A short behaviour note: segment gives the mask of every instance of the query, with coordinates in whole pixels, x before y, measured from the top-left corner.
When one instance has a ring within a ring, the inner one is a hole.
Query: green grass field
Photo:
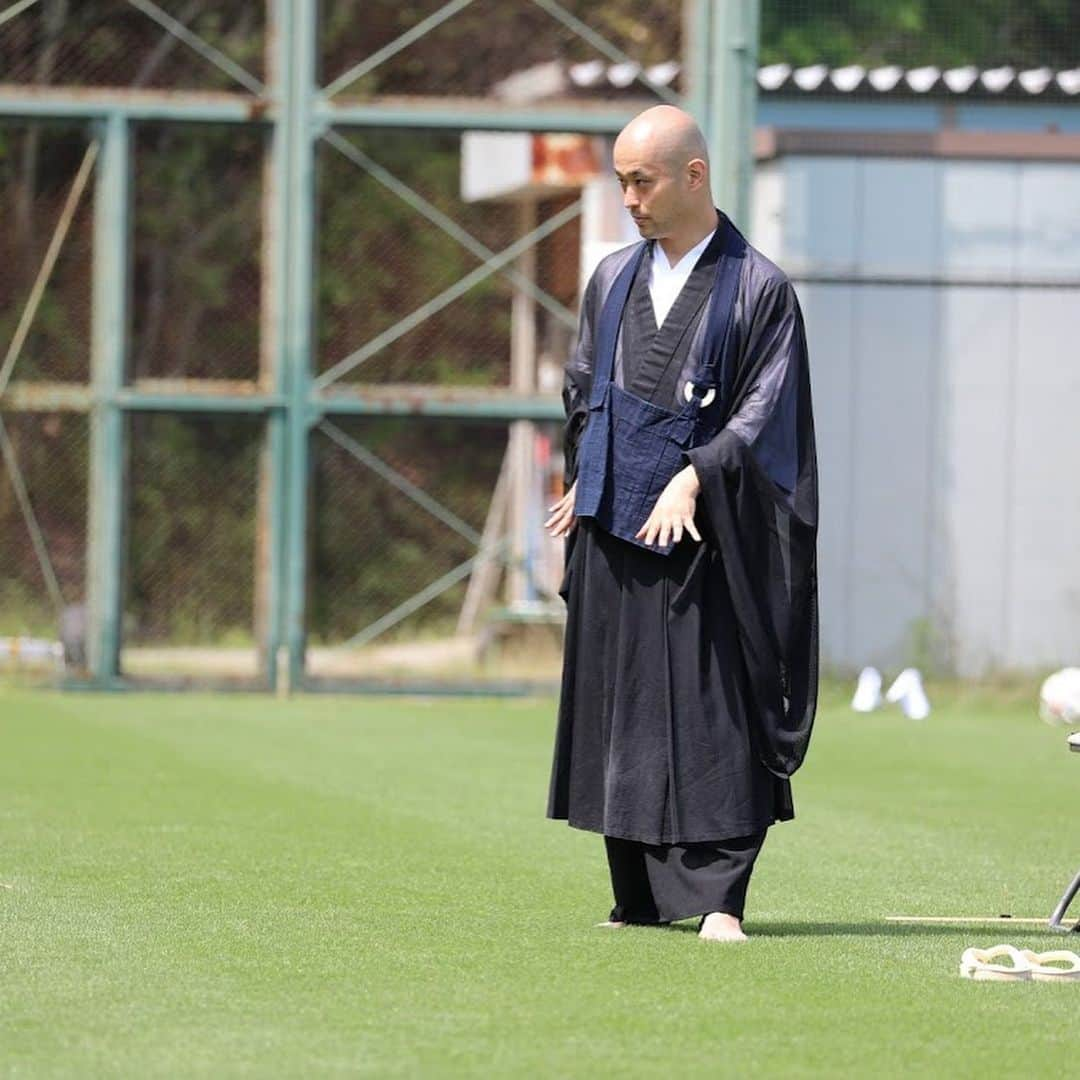
[[[71,696],[0,691],[0,1074],[15,1076],[358,1075],[387,1076],[1061,1076],[1077,1069],[1080,984],[975,984],[956,975],[962,948],[1006,940],[1045,949],[1078,944],[1032,928],[901,927],[883,920],[890,913],[1046,915],[1080,861],[1074,822],[1080,803],[1080,762],[1033,713],[1034,690],[1012,695],[943,691],[931,720],[915,724],[893,713],[855,717],[837,690],[824,698],[809,762],[795,780],[797,819],[771,831],[751,889],[745,946],[702,943],[687,923],[668,929],[594,930],[610,906],[601,839],[543,819],[554,710],[552,701],[318,698],[290,701],[240,696]]]

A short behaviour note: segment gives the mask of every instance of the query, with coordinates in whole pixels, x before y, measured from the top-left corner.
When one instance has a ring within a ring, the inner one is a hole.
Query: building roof
[[[986,68],[971,66],[943,69],[931,66],[908,68],[892,65],[870,68],[854,65],[832,68],[822,63],[798,68],[784,63],[759,67],[756,80],[763,95],[861,95],[903,97],[923,96],[944,97],[1073,98],[1080,94],[1080,68],[1056,71],[1047,67],[1019,70],[1009,66]],[[681,63],[670,61],[646,67],[633,63],[610,63],[601,59],[575,64],[554,61],[515,73],[492,88],[498,97],[521,102],[576,92],[619,92],[642,86],[642,81],[661,87],[673,87],[681,72]]]
[[[935,92],[950,95],[984,94],[998,95],[1010,92],[1030,96],[1058,93],[1070,96],[1080,93],[1080,68],[1056,72],[1046,67],[1019,71],[1009,66],[982,69],[972,66],[945,69],[929,66],[907,69],[894,65],[872,68],[853,65],[837,68],[820,65],[798,68],[785,64],[774,64],[758,69],[758,86],[765,92],[792,90],[811,93],[820,91],[850,93],[860,90],[885,94],[894,93],[920,95]]]

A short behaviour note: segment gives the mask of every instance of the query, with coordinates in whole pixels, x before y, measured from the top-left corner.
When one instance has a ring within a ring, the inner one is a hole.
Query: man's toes
[[[703,930],[699,932],[699,937],[704,940],[736,943],[745,942],[749,940],[746,934],[740,931],[734,932],[729,931],[709,932]]]
[[[748,940],[747,935],[743,932],[740,921],[733,916],[723,913],[711,913],[703,919],[699,935],[702,939],[707,940],[731,942],[743,942]]]

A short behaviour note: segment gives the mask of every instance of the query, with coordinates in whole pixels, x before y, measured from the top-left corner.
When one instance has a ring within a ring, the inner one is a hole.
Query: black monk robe
[[[720,388],[723,429],[713,440],[686,453],[702,481],[696,517],[703,544],[686,537],[665,557],[608,535],[590,519],[581,519],[568,541],[563,594],[568,606],[564,669],[548,814],[581,828],[651,844],[685,844],[749,836],[793,815],[789,777],[802,761],[812,726],[817,689],[816,466],[805,337],[797,299],[783,272],[747,244],[734,311],[735,340]],[[720,228],[660,328],[656,327],[648,290],[649,258],[643,260],[624,309],[614,367],[617,384],[646,399],[674,410],[698,364],[705,328],[705,313],[724,228]],[[567,367],[565,390],[568,483],[576,476],[575,452],[587,414],[597,319],[612,282],[638,249],[636,244],[603,259],[585,291],[577,348]]]

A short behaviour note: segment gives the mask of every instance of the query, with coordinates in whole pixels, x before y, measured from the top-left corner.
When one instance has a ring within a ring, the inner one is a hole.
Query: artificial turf
[[[359,1075],[386,1076],[886,1076],[1065,1075],[1077,1069],[1080,985],[971,983],[956,974],[962,948],[1005,940],[1042,950],[1077,944],[1035,929],[893,925],[888,913],[1047,915],[1080,859],[1073,828],[1080,801],[1080,762],[1035,715],[1031,695],[943,692],[929,721],[911,722],[895,713],[852,715],[838,691],[825,694],[809,761],[795,780],[797,819],[772,830],[751,886],[745,946],[700,942],[689,923],[666,929],[594,930],[610,906],[601,840],[543,818],[554,709],[552,701],[65,695],[0,691],[0,1074],[15,1076]]]

